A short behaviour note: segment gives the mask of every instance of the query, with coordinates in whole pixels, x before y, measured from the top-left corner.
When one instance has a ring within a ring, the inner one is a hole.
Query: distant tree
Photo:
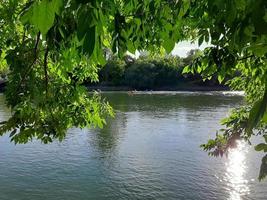
[[[124,60],[119,58],[115,55],[111,55],[107,61],[107,63],[100,69],[99,73],[100,77],[100,82],[108,83],[112,85],[121,85],[123,82],[124,78],[125,68],[126,64]]]

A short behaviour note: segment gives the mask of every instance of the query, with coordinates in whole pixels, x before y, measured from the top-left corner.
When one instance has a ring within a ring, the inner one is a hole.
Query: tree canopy
[[[235,139],[242,138],[249,142],[252,135],[262,135],[266,142],[255,146],[256,150],[267,152],[267,137],[266,133],[267,115],[267,69],[266,65],[267,47],[267,0],[123,0],[2,0],[0,7],[0,61],[1,67],[5,65],[9,67],[8,83],[5,95],[7,105],[12,109],[12,114],[9,120],[1,123],[0,134],[10,133],[11,140],[17,143],[25,143],[35,137],[46,143],[56,139],[63,140],[69,127],[103,126],[106,115],[113,115],[112,109],[107,102],[101,99],[97,93],[89,95],[82,83],[86,79],[94,82],[98,80],[97,73],[100,66],[106,64],[104,48],[109,48],[121,57],[128,51],[133,53],[137,50],[147,50],[154,51],[161,45],[169,54],[177,42],[185,40],[198,40],[199,45],[205,41],[212,45],[204,50],[204,55],[196,59],[193,64],[183,69],[185,73],[200,73],[205,80],[216,74],[219,81],[223,81],[226,75],[233,77],[228,83],[232,89],[244,90],[246,95],[246,101],[243,106],[232,111],[231,115],[221,123],[227,127],[219,132],[215,139],[201,146],[212,155],[218,156],[228,152],[229,147],[235,146]],[[267,155],[263,157],[259,179],[264,178],[267,174]]]

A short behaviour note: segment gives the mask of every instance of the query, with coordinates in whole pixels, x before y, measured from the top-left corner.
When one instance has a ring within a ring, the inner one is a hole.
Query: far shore
[[[185,85],[171,86],[165,86],[152,88],[146,89],[134,88],[126,86],[111,86],[95,85],[96,86],[89,85],[91,86],[86,85],[87,89],[90,91],[98,90],[101,91],[230,91],[229,87],[228,86],[220,85],[211,86],[203,85],[195,85],[183,84]],[[5,89],[6,85],[6,82],[4,81],[0,81],[0,93],[3,93]]]
[[[160,87],[149,89],[137,89],[125,86],[87,86],[88,90],[91,91],[95,90],[106,91],[228,91],[230,90],[229,87],[225,86],[202,86],[194,85],[196,86],[189,85],[186,85],[182,86],[178,86],[172,87],[174,86],[166,87]]]

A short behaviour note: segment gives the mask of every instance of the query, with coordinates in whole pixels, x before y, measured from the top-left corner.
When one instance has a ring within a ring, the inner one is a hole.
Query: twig
[[[46,97],[48,94],[48,75],[47,66],[47,62],[49,50],[49,48],[47,47],[45,52],[44,59],[44,69],[45,77],[46,91]]]
[[[22,43],[23,45],[26,37],[26,28],[24,28],[23,33]]]
[[[20,82],[20,85],[25,81],[26,77],[30,71],[33,65],[36,63],[38,55],[38,46],[40,39],[40,33],[41,35],[40,30],[37,35],[35,45],[33,51],[34,49],[34,57],[32,62],[28,67],[28,68],[25,73],[23,78]]]
[[[37,59],[38,53],[38,46],[40,39],[40,30],[37,35],[37,36],[34,49],[33,48],[34,52],[34,56],[33,61],[29,66],[28,69],[25,74],[25,77],[27,75],[31,68],[35,63]]]

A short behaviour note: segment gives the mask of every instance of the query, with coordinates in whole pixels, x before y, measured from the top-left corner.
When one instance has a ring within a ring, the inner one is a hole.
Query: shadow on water
[[[115,116],[114,118],[109,117],[106,121],[107,122],[105,126],[101,129],[98,128],[89,130],[90,133],[88,135],[90,134],[89,141],[90,144],[99,151],[102,155],[103,156],[107,156],[113,152],[116,148],[118,144],[118,142],[122,140],[125,133],[125,130],[127,122],[127,118],[126,114],[118,111]]]

